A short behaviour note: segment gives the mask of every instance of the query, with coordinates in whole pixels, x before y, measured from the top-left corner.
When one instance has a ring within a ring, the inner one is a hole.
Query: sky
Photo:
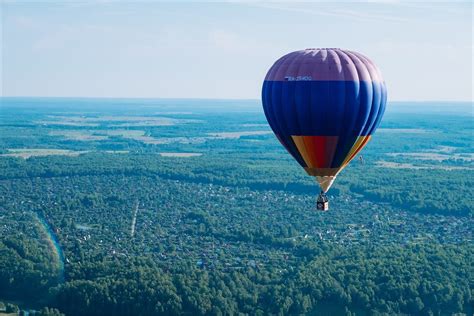
[[[276,59],[289,52],[312,47],[336,47],[358,51],[371,58],[380,68],[386,82],[390,101],[472,101],[473,48],[472,7],[471,2],[356,2],[204,2],[177,1],[169,2],[147,1],[16,1],[0,0],[1,6],[1,95],[7,96],[184,98],[219,98],[260,99],[262,83],[266,73]]]

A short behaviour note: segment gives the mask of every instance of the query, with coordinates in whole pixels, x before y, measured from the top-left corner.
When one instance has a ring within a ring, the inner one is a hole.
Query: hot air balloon
[[[311,48],[290,53],[277,60],[266,74],[262,90],[262,102],[267,121],[280,142],[309,175],[315,177],[322,190],[317,201],[317,209],[328,210],[327,192],[338,175],[368,142],[380,123],[385,109],[387,94],[386,86],[379,70],[369,58],[357,52],[335,48]]]

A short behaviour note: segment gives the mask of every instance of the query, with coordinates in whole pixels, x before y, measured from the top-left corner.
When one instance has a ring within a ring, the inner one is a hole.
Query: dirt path
[[[139,204],[139,203],[140,202],[136,201],[135,207],[132,219],[131,228],[131,237],[134,237],[135,232],[136,220],[138,212]]]

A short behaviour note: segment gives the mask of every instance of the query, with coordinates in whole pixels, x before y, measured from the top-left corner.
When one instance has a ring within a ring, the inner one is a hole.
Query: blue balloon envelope
[[[327,192],[337,176],[368,142],[380,123],[384,112],[387,98],[386,86],[379,70],[372,61],[360,53],[334,48],[325,49],[307,49],[290,53],[277,60],[267,73],[262,90],[262,103],[267,120],[276,136],[285,148],[306,171],[310,176],[315,176],[323,192]]]

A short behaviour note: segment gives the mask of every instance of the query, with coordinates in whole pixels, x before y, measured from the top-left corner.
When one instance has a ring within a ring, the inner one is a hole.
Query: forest
[[[471,315],[474,311],[474,221],[472,123],[469,111],[452,113],[425,112],[426,105],[394,104],[372,141],[341,175],[329,193],[330,212],[315,211],[317,186],[281,147],[269,129],[256,101],[205,100],[49,99],[4,98],[0,110],[0,313],[40,315],[353,315]]]

